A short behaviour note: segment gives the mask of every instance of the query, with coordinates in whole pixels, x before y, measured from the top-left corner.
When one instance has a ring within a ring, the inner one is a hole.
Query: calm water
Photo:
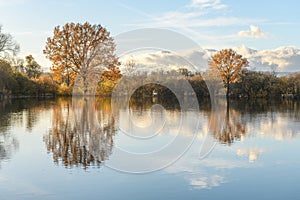
[[[0,102],[0,199],[300,199],[300,157],[300,104],[288,101],[277,103],[262,102],[248,103],[232,102],[229,110],[224,109],[225,102],[219,101],[220,108],[212,109],[207,101],[200,102],[198,110],[188,108],[181,110],[179,104],[167,102],[165,108],[154,104],[156,99],[144,102],[132,101],[128,109],[120,102],[111,104],[109,99],[84,100],[59,99],[46,101],[28,100],[15,100],[8,102]],[[138,175],[124,172],[140,172]],[[191,145],[184,155],[179,156]],[[169,164],[178,158],[175,163]]]

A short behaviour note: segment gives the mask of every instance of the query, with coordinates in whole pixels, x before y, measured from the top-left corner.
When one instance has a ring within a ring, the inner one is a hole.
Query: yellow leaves
[[[93,68],[97,67],[101,65],[107,66],[111,66],[115,67],[119,64],[118,60],[114,54],[115,49],[115,45],[108,31],[99,24],[92,25],[87,22],[82,24],[78,23],[66,23],[63,27],[57,26],[54,29],[54,34],[52,38],[48,38],[44,52],[49,60],[53,62],[52,72],[56,74],[55,76],[67,76],[75,79],[76,76],[81,67],[84,66],[89,68]],[[117,70],[116,73],[120,73]]]
[[[216,71],[219,73],[223,80],[225,87],[228,88],[231,83],[234,83],[239,81],[243,69],[248,66],[248,61],[240,55],[231,49],[224,49],[215,54],[209,64],[210,68],[210,70]]]

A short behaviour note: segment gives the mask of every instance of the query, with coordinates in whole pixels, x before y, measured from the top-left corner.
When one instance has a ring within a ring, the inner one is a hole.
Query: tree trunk
[[[85,74],[83,77],[84,91],[84,96],[85,98],[88,91],[88,86]]]
[[[67,67],[67,82],[66,80],[67,84],[67,87],[69,87],[70,83],[70,78],[69,69]]]
[[[227,115],[229,120],[229,105],[230,107],[229,99],[227,99],[227,104],[226,115],[227,118]]]
[[[226,98],[228,104],[229,102],[229,96],[230,92],[229,83],[227,86],[226,93]]]

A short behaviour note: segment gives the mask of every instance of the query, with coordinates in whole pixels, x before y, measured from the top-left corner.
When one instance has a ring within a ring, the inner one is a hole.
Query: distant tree
[[[7,33],[2,33],[2,27],[0,24],[0,56],[7,56],[5,55],[12,53],[10,54],[16,55],[19,51],[19,45],[16,43],[11,35]]]
[[[13,95],[14,96],[36,96],[38,91],[38,89],[37,85],[34,81],[29,79],[25,74],[18,71],[14,71],[11,66],[9,62],[6,60],[1,60],[0,58],[0,95],[9,96]]]
[[[30,79],[23,73],[17,71],[13,73],[13,77],[17,84],[16,85],[12,90],[12,94],[15,96],[37,96],[38,94],[38,86],[34,81]]]
[[[129,75],[133,73],[136,69],[137,64],[136,63],[136,62],[132,56],[125,64],[124,66],[126,71],[128,71],[126,72],[130,74]]]
[[[16,84],[16,82],[13,77],[12,69],[9,63],[5,60],[0,59],[0,94],[2,93],[3,95],[8,96],[10,95],[13,89]]]
[[[6,55],[4,59],[8,61],[9,62],[11,66],[13,71],[25,72],[24,59],[20,58],[16,56]]]
[[[112,92],[119,79],[121,78],[121,74],[119,68],[116,68],[116,67],[109,70],[104,70],[100,79],[99,82],[96,93],[98,95],[110,95]]]
[[[28,77],[31,78],[38,78],[42,73],[41,67],[35,60],[32,55],[28,55],[27,57],[26,55],[26,60],[25,71]]]
[[[188,80],[195,92],[198,98],[205,97],[209,97],[210,95],[208,88],[209,84],[208,84],[206,79],[204,80],[202,76],[200,74],[196,74],[193,76],[188,78]]]
[[[186,68],[179,68],[178,71],[181,75],[186,76],[186,77],[190,75],[188,74],[192,73]]]
[[[0,69],[2,72],[6,72],[11,73],[12,72],[12,68],[9,62],[3,59],[0,59]]]
[[[282,93],[290,93],[285,91],[288,89],[289,84],[288,83],[288,79],[285,77],[279,78],[270,73],[251,71],[246,71],[248,72],[242,74],[241,81],[241,82],[233,84],[231,87],[231,91],[235,91],[234,92],[237,96],[246,98],[250,99],[261,98],[267,99],[280,97]]]
[[[39,92],[39,95],[46,96],[46,94],[52,94],[53,96],[57,93],[58,89],[58,86],[52,78],[53,77],[49,74],[43,74],[37,79],[35,79],[35,83],[37,83]]]
[[[219,74],[223,80],[224,86],[226,89],[226,94],[227,100],[229,97],[230,89],[230,85],[233,83],[239,82],[241,78],[242,71],[248,66],[248,62],[247,59],[242,57],[242,55],[237,54],[234,50],[230,49],[225,49],[218,52],[213,56],[209,62],[210,71],[211,70],[212,70]]]
[[[296,94],[299,101],[300,99],[300,73],[298,72],[299,73],[295,73],[288,77],[289,87],[291,91],[291,93]]]
[[[84,89],[84,93],[86,93],[89,80],[89,76],[93,76],[101,74],[105,70],[119,73],[119,71],[114,69],[120,64],[115,54],[115,44],[110,34],[105,28],[100,25],[92,25],[87,22],[83,24],[67,23],[62,28],[58,26],[54,28],[54,34],[52,38],[48,38],[44,52],[46,56],[53,64],[51,70],[54,74],[54,78],[62,80],[65,76],[65,81],[68,86],[73,85],[76,77],[78,75],[83,78]]]

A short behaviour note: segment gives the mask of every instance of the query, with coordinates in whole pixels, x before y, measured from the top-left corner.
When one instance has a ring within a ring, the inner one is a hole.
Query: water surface
[[[273,103],[262,101],[244,103],[232,102],[228,110],[212,110],[209,101],[204,100],[199,103],[199,110],[183,109],[175,102],[159,106],[157,100],[141,101],[131,101],[129,109],[120,103],[111,105],[111,100],[104,98],[98,98],[93,103],[80,99],[62,99],[41,101],[35,100],[13,100],[0,103],[0,199],[158,199],[299,199],[300,161],[298,154],[300,149],[300,103],[287,101]],[[120,169],[132,168],[138,170],[142,168],[149,170],[154,169],[163,161],[173,161],[190,141],[193,142],[188,151],[174,163],[154,172],[137,174],[121,172],[110,168],[117,164]],[[154,156],[142,163],[123,156],[118,150],[123,149],[131,153],[148,153],[163,149],[176,139],[178,147]],[[203,144],[209,144],[217,142],[213,149],[204,159],[200,159],[200,151]],[[220,105],[225,105],[221,100]]]

